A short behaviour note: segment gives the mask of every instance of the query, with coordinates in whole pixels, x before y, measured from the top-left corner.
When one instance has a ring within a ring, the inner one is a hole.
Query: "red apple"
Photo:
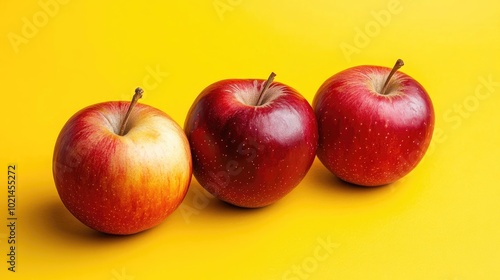
[[[202,91],[190,109],[185,124],[185,130],[190,143],[193,160],[193,174],[200,184],[209,192],[221,200],[240,207],[253,208],[261,207],[271,204],[285,196],[300,183],[311,166],[315,157],[318,136],[315,116],[311,106],[297,91],[281,83],[273,83],[274,72],[267,81],[251,79],[233,79],[216,82]]]
[[[397,71],[403,64],[403,60],[398,60],[393,69],[376,66],[359,66],[344,70],[325,81],[314,98],[313,105],[318,122],[319,134],[318,158],[331,172],[344,181],[363,186],[378,186],[393,182],[403,177],[415,168],[424,155],[431,140],[434,124],[434,113],[431,99],[422,85],[408,75]]]
[[[58,193],[65,206],[76,218],[89,227],[104,233],[124,235],[140,232],[158,225],[179,206],[187,192],[192,173],[192,164],[188,141],[181,127],[165,113],[153,107],[135,103],[142,95],[142,90],[137,89],[132,102],[109,102],[92,105],[79,111],[68,120],[60,133],[56,143],[53,158],[53,175]]]

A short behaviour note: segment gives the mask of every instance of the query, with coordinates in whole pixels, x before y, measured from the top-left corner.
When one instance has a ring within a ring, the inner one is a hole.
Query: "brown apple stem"
[[[259,95],[259,98],[257,103],[256,106],[260,106],[263,100],[264,94],[269,88],[273,81],[276,75],[274,72],[271,72],[271,73],[264,85]]]
[[[392,77],[397,71],[398,70],[403,66],[404,66],[404,63],[402,59],[398,59],[392,69],[387,78],[383,87],[381,91],[381,94],[384,95],[386,94],[386,92],[389,82]]]
[[[142,88],[139,87],[135,89],[135,93],[129,105],[127,112],[123,121],[120,128],[119,135],[122,136],[124,135],[127,123],[130,116],[132,110],[135,105],[142,96],[143,92],[144,92]]]

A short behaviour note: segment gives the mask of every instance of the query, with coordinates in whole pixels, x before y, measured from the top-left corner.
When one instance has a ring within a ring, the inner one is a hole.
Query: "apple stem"
[[[274,72],[271,72],[270,76],[269,76],[264,85],[259,95],[259,98],[257,103],[256,106],[260,106],[263,100],[264,94],[269,88],[273,81],[276,75]]]
[[[392,77],[397,71],[398,70],[403,66],[404,66],[404,63],[402,59],[398,59],[392,69],[387,78],[383,87],[381,91],[381,94],[384,95],[386,94],[386,92],[389,82]]]
[[[126,133],[125,132],[126,126],[132,110],[135,105],[142,96],[143,92],[144,92],[142,88],[139,87],[135,89],[135,93],[129,105],[127,112],[123,121],[120,128],[119,135],[122,136]]]

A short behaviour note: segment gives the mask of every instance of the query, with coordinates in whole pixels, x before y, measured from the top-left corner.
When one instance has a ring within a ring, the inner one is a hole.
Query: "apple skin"
[[[147,105],[137,104],[133,109],[123,137],[117,134],[130,102],[107,102],[90,106],[79,111],[68,120],[61,131],[56,142],[53,157],[53,175],[56,187],[61,200],[69,211],[84,224],[98,231],[111,234],[122,235],[134,234],[158,225],[178,207],[186,195],[192,175],[192,163],[189,145],[182,128],[165,113]]]
[[[318,122],[319,135],[318,158],[331,172],[344,181],[363,186],[379,186],[394,182],[407,174],[416,167],[424,155],[430,143],[433,131],[435,117],[431,99],[422,85],[409,76],[401,72],[396,72],[389,81],[385,96],[380,93],[391,69],[386,67],[364,65],[353,67],[340,72],[326,80],[318,90],[313,101],[313,106]]]
[[[193,159],[193,174],[200,184],[209,192],[221,200],[233,205],[248,208],[256,208],[270,205],[283,197],[298,185],[311,167],[316,153],[318,136],[316,119],[311,106],[297,91],[283,84],[274,82],[263,95],[263,105],[255,106],[265,81],[250,79],[230,79],[217,82],[204,89],[197,98],[190,109],[184,127],[189,140]]]

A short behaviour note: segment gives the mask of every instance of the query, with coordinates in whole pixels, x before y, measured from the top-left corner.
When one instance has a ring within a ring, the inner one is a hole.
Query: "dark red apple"
[[[280,83],[273,82],[274,72],[268,80],[240,79],[225,80],[214,83],[201,92],[190,109],[185,124],[185,129],[190,145],[193,158],[193,174],[200,184],[214,196],[233,205],[250,208],[262,207],[271,204],[285,196],[301,182],[311,166],[316,154],[318,136],[316,120],[311,106],[295,89]]]
[[[397,71],[403,64],[403,60],[398,60],[393,69],[376,66],[358,66],[339,72],[324,82],[314,98],[313,105],[318,122],[319,135],[318,158],[331,172],[344,181],[365,186],[378,186],[393,182],[403,177],[416,167],[426,152],[432,137],[435,117],[431,100],[423,86],[410,76]]]

